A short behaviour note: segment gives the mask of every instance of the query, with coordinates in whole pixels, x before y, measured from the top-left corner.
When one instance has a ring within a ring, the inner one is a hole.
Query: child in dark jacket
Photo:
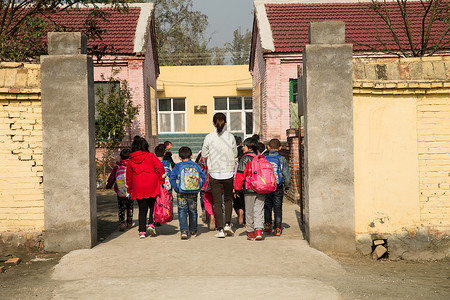
[[[236,192],[244,191],[245,209],[246,228],[247,234],[247,239],[252,240],[262,240],[263,217],[265,194],[258,194],[250,188],[246,181],[247,177],[251,171],[251,162],[258,153],[258,141],[253,138],[247,138],[244,142],[244,154],[239,161],[237,171],[235,177],[234,188]]]
[[[175,165],[170,175],[170,183],[177,193],[178,209],[178,216],[180,225],[181,239],[188,239],[188,230],[190,231],[191,237],[197,236],[197,217],[198,219],[197,210],[197,194],[201,189],[205,180],[205,175],[197,164],[191,160],[192,156],[192,150],[188,147],[181,147],[179,150],[179,154],[181,162]],[[189,225],[188,222],[188,214],[189,216]]]
[[[163,159],[163,161],[166,161],[171,164],[170,165],[171,168],[174,168],[175,164],[172,157],[172,152],[170,151],[172,148],[172,143],[169,141],[165,141],[164,143],[165,151]]]
[[[273,233],[276,237],[281,235],[282,215],[282,209],[284,190],[288,190],[290,186],[290,174],[288,164],[285,158],[278,153],[281,149],[281,142],[277,139],[273,139],[269,142],[268,149],[269,151],[265,158],[273,165],[278,184],[276,190],[266,196],[264,208],[265,232],[271,232],[272,226],[272,209],[274,213]]]
[[[117,195],[118,206],[119,228],[120,232],[130,228],[133,226],[133,202],[130,198],[127,192],[126,179],[126,172],[128,161],[131,151],[130,149],[123,149],[120,153],[121,161],[116,162],[116,165],[111,172],[107,182],[106,189],[111,189],[114,185],[114,189]],[[125,214],[126,216],[126,223],[125,220]]]

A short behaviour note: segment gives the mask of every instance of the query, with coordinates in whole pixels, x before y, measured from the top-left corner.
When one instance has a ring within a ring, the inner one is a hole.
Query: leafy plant
[[[130,134],[130,129],[134,119],[139,112],[139,106],[132,103],[132,91],[126,80],[121,80],[116,77],[121,69],[113,67],[112,74],[106,81],[103,75],[102,79],[107,82],[106,88],[101,87],[97,88],[96,93],[98,100],[96,104],[97,115],[96,124],[96,135],[95,133],[96,146],[104,151],[100,163],[103,170],[103,180],[106,176],[107,167],[111,162],[113,153],[121,144],[128,131]],[[106,183],[104,179],[104,186]]]

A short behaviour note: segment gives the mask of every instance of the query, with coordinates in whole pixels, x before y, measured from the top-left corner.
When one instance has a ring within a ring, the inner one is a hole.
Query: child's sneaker
[[[202,222],[206,224],[207,222],[207,214],[205,210],[202,210]]]
[[[223,229],[219,230],[217,230],[217,232],[215,236],[218,238],[225,238],[225,234]]]
[[[256,232],[256,236],[255,239],[258,240],[262,240],[262,230],[258,229],[254,232]]]
[[[150,234],[148,235],[155,236],[156,236],[156,230],[153,224],[149,224],[147,230],[147,232]]]
[[[123,223],[122,222],[119,226],[119,231],[125,231],[126,227],[127,226]]]
[[[214,215],[210,215],[209,218],[209,229],[211,230],[215,230],[215,224]]]
[[[265,226],[264,229],[264,231],[270,233],[272,230],[272,224],[268,222],[266,222],[264,226]]]
[[[188,235],[187,231],[182,231],[181,234],[181,238],[182,240],[186,240],[188,237]]]
[[[127,229],[131,229],[134,225],[135,227],[135,222],[131,222],[133,223],[128,223],[127,225]]]
[[[254,240],[255,238],[255,232],[247,232],[247,239],[250,240]]]
[[[224,231],[226,235],[230,236],[234,236],[234,233],[232,229],[231,228],[231,224],[226,224],[224,227]]]
[[[273,232],[274,235],[276,236],[280,236],[282,232],[280,228],[275,228]]]
[[[197,237],[197,232],[191,232],[191,237]]]
[[[139,236],[141,239],[146,238],[146,232],[139,232]]]

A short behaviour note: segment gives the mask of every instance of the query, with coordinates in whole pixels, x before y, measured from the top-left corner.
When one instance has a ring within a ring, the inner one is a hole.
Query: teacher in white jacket
[[[207,164],[210,177],[210,183],[214,205],[214,216],[216,220],[217,228],[217,232],[216,237],[223,238],[227,235],[232,236],[235,234],[231,228],[232,205],[233,197],[233,185],[235,166],[235,159],[237,156],[237,148],[234,136],[229,132],[224,130],[226,123],[226,116],[222,113],[216,113],[213,118],[213,122],[215,130],[206,136],[202,148],[202,156],[207,158]],[[225,224],[223,223],[222,200],[222,186],[224,191],[225,213]]]

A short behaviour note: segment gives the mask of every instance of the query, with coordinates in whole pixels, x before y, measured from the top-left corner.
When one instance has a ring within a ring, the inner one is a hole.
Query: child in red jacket
[[[117,162],[110,175],[107,182],[106,189],[111,189],[114,185],[114,189],[117,195],[118,205],[119,226],[119,230],[123,231],[132,227],[133,225],[133,202],[130,198],[127,191],[126,180],[126,172],[128,161],[131,151],[130,149],[123,149],[120,153],[121,161]],[[125,222],[125,213],[126,215],[126,225]]]
[[[147,141],[139,136],[135,136],[132,145],[132,150],[127,167],[127,175],[126,180],[129,192],[132,200],[137,200],[139,208],[139,234],[140,238],[146,238],[146,231],[152,236],[156,236],[156,232],[152,216],[156,197],[159,193],[159,185],[164,183],[163,175],[165,172],[163,165],[155,155],[149,152]],[[146,230],[146,222],[148,209],[150,208],[150,212],[148,226]]]

